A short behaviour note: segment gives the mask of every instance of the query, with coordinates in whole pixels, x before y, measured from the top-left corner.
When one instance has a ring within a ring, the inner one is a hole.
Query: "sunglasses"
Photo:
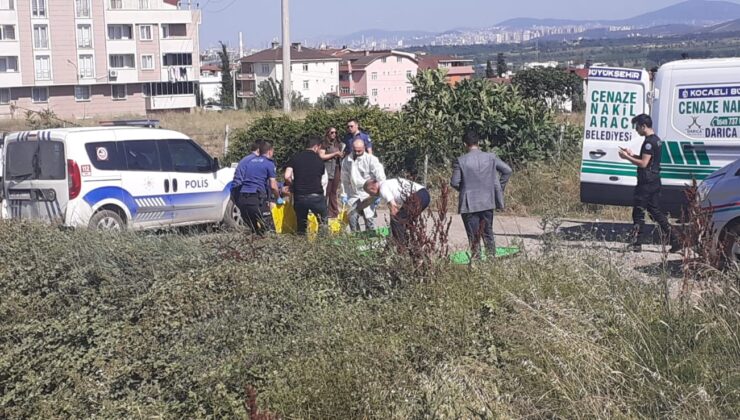
[[[334,131],[330,131],[329,134],[335,134],[338,132]]]

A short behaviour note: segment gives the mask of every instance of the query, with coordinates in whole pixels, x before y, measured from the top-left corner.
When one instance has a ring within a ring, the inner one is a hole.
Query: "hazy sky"
[[[630,17],[677,3],[682,0],[518,0],[512,1],[492,0],[291,0],[291,25],[293,41],[329,35],[343,35],[367,29],[416,30],[442,31],[459,27],[482,27],[491,26],[505,19],[519,17],[581,19],[618,19]],[[280,35],[280,0],[198,0],[203,11],[201,33],[201,46],[206,47],[222,40],[233,46],[238,45],[238,32],[242,30],[246,46],[262,46]]]

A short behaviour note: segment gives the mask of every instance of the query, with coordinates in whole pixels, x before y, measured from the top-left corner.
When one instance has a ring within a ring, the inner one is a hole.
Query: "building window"
[[[309,67],[308,63],[304,63],[302,67],[303,67],[303,73],[308,72],[309,68]]]
[[[192,53],[169,53],[162,56],[162,66],[188,66],[192,65]]]
[[[140,25],[139,28],[139,39],[141,40],[148,41],[153,39],[152,34],[152,26],[150,25]]]
[[[149,0],[139,0],[139,9],[149,9]]]
[[[90,18],[90,0],[75,0],[76,18]]]
[[[48,102],[48,88],[46,87],[33,87],[32,90],[32,102],[35,103],[44,103]]]
[[[153,55],[142,55],[141,58],[141,68],[144,70],[154,70]]]
[[[0,0],[0,10],[14,10],[14,0]]]
[[[334,71],[334,69],[332,66],[330,69],[330,74],[333,75],[334,73],[333,69]]]
[[[34,25],[33,29],[34,49],[49,49],[48,29],[48,25]]]
[[[263,75],[267,75],[270,74],[270,66],[267,64],[263,64],[261,65],[262,73]]]
[[[80,55],[78,59],[78,63],[79,77],[82,79],[89,79],[94,78],[94,64],[92,55]]]
[[[371,75],[371,80],[378,80],[378,73],[376,72],[372,72]]]
[[[131,69],[135,68],[135,59],[133,54],[115,54],[109,56],[109,67],[115,69]]]
[[[77,25],[77,38],[78,48],[92,48],[92,39],[91,26],[86,24],[82,25]]]
[[[35,56],[35,80],[51,80],[50,58],[49,56]]]
[[[304,80],[303,83],[303,90],[308,90],[309,88],[309,82],[308,80]]]
[[[406,91],[407,94],[410,95],[413,93],[413,89],[412,86],[407,86]]]
[[[14,73],[18,71],[18,67],[17,63],[18,59],[14,56],[7,56],[5,57],[0,57],[0,73]]]
[[[132,25],[108,25],[108,40],[128,40],[132,39]]]
[[[90,86],[75,86],[74,92],[75,94],[75,100],[78,102],[86,101],[90,101],[91,91],[91,90]]]
[[[7,40],[14,40],[16,39],[15,32],[15,26],[13,25],[0,25],[0,41]]]
[[[402,63],[403,61],[403,57],[397,57],[397,63]]]
[[[125,100],[127,96],[127,92],[126,85],[124,84],[119,85],[117,84],[113,84],[115,85],[111,85],[111,95],[114,101],[115,100]]]
[[[186,24],[162,24],[162,38],[169,38],[186,37],[187,35]]]
[[[123,7],[123,0],[110,0],[110,9],[122,9]]]
[[[10,89],[8,88],[0,88],[0,105],[6,105],[10,103],[11,97]]]
[[[32,13],[32,17],[47,17],[47,0],[31,0]]]
[[[375,88],[371,90],[373,98],[378,96],[378,90],[379,89]]]
[[[387,58],[385,57],[384,56],[381,60],[382,63],[386,63],[387,62]]]
[[[145,96],[159,96],[182,95],[193,95],[195,91],[195,82],[153,82],[155,83],[143,84],[143,92]]]

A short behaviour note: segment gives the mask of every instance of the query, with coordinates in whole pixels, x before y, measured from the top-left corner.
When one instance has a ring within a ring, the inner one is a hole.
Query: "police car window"
[[[6,172],[8,180],[22,181],[23,180],[62,180],[66,178],[66,160],[64,150],[64,146],[61,142],[53,141],[23,141],[9,143],[5,152],[7,165]]]
[[[160,164],[159,155],[155,141],[147,140],[142,141],[123,141],[125,158],[128,170],[139,171],[160,171],[161,168]]]
[[[126,170],[126,164],[124,162],[115,142],[97,142],[86,144],[86,152],[94,168],[101,170]]]
[[[210,156],[189,140],[168,140],[170,155],[172,162],[173,170],[177,172],[198,172],[203,173],[212,171],[212,160]]]

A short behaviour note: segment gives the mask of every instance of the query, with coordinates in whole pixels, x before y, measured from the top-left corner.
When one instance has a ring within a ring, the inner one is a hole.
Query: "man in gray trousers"
[[[463,139],[468,152],[457,159],[453,167],[453,174],[451,180],[451,186],[459,192],[459,205],[458,210],[462,217],[470,244],[473,258],[480,258],[480,253],[479,249],[481,236],[484,240],[486,253],[490,256],[495,256],[495,244],[493,230],[494,209],[504,209],[504,190],[513,170],[494,153],[487,153],[480,150],[478,133],[469,129],[465,134]]]

